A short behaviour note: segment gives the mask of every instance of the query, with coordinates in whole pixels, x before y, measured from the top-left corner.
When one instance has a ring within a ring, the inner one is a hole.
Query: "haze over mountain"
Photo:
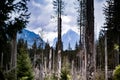
[[[72,48],[73,51],[75,49],[76,41],[78,44],[79,40],[79,35],[74,31],[70,29],[64,34],[63,34],[62,38],[63,46],[63,50],[68,50],[69,45],[70,43],[70,47]],[[53,47],[55,47],[56,46],[57,38],[55,38],[53,42]]]

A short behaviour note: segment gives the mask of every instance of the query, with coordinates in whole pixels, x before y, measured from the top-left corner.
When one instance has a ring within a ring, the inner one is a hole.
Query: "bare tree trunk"
[[[47,74],[47,61],[46,60],[47,60],[45,56],[45,60],[44,59],[45,63],[44,64],[45,68],[44,66],[45,78]]]
[[[57,54],[58,52],[58,80],[60,80],[61,68],[61,59],[62,45],[62,41],[61,36],[62,28],[61,30],[62,26],[62,20],[61,16],[62,10],[62,5],[61,1],[63,0],[58,0],[58,46],[57,44],[58,48],[57,50],[58,50]]]
[[[3,68],[3,51],[1,54],[1,68]]]
[[[50,48],[49,57],[49,75],[51,75],[51,74],[52,69],[51,71],[52,64],[51,66],[52,60],[51,62],[52,54],[52,48]]]
[[[55,71],[55,64],[54,66],[55,62],[55,51],[53,49],[52,55],[53,53],[52,59],[53,57],[52,61],[53,65],[52,63],[53,74]]]
[[[33,68],[37,67],[36,66],[36,60],[37,56],[36,55],[36,47],[35,49],[33,62]]]
[[[118,61],[120,65],[120,30],[119,31],[118,39],[119,49],[119,55],[118,59],[119,61]]]
[[[74,80],[74,60],[72,60],[72,65],[71,70],[72,80]]]
[[[118,37],[117,41],[119,48],[116,50],[117,52],[115,60],[116,58],[115,62],[116,60],[115,64],[116,62],[115,66],[119,65],[120,61],[119,56],[120,58],[120,32],[118,32]]]
[[[94,80],[95,76],[94,78],[95,72],[95,66],[94,66],[95,64],[94,59],[95,61],[94,57],[95,58],[94,54],[95,56],[94,51],[94,0],[86,0],[86,5],[87,11],[86,9],[87,13],[86,11],[87,17],[86,15],[87,19],[87,21],[86,32],[85,30],[86,34],[85,32],[86,36],[85,34],[86,42],[86,47],[87,51],[86,49],[87,53],[86,51],[87,57],[87,80]]]
[[[60,80],[61,68],[61,50],[58,50],[58,80]]]
[[[105,80],[108,80],[108,69],[107,64],[108,66],[107,57],[107,35],[105,31]]]
[[[85,75],[84,80],[87,80],[87,56],[86,49],[85,47],[84,56],[84,64],[85,62],[84,67],[84,77]]]
[[[15,71],[15,75],[14,75],[16,80],[17,80],[17,40],[16,42],[17,32],[14,36],[14,37],[11,41],[11,69],[16,68],[14,69]]]
[[[83,43],[84,57],[84,61],[83,59],[84,64],[83,65],[84,67],[82,72],[83,72],[84,79],[82,80],[93,80],[96,78],[94,77],[95,71],[95,65],[96,67],[95,62],[95,55],[94,51],[95,53],[94,46],[95,48],[94,43],[94,0],[79,0],[81,5],[81,13],[80,15],[81,19],[81,23],[80,23],[82,31],[84,32],[80,33],[82,35],[81,38],[81,42]]]

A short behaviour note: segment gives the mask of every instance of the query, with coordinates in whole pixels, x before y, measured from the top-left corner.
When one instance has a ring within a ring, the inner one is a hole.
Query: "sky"
[[[27,29],[36,33],[37,34],[39,34],[44,40],[49,42],[51,46],[53,44],[53,42],[52,44],[54,38],[57,37],[57,28],[56,15],[53,8],[53,3],[52,5],[53,0],[30,0],[30,2],[28,4],[29,12],[31,13],[30,17],[29,22],[26,29]],[[79,34],[79,30],[77,24],[76,17],[77,19],[77,13],[75,8],[76,6],[74,5],[75,1],[76,0],[63,0],[65,3],[64,14],[62,16],[62,34],[66,33],[69,29],[71,29]],[[95,0],[94,3],[95,10],[94,8],[95,15],[94,13],[95,17],[95,34],[97,34],[96,36],[97,38],[101,27],[102,26],[103,26],[104,21],[103,8],[105,1],[106,0]]]

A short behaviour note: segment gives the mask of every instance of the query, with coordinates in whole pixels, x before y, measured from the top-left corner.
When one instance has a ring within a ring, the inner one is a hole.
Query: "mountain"
[[[63,34],[62,38],[63,46],[63,50],[68,50],[69,45],[70,43],[70,47],[72,48],[73,51],[75,49],[76,41],[78,44],[79,40],[79,35],[74,31],[70,29],[71,30],[69,30],[64,34]],[[53,44],[56,44],[52,46],[55,47],[56,46],[57,38],[55,38],[53,42]]]
[[[36,39],[36,41],[38,47],[40,43],[41,44],[44,46],[42,46],[44,49],[45,43],[41,37],[37,34],[35,34],[35,33],[25,29],[24,30],[23,28],[22,33],[18,33],[17,36],[17,40],[22,38],[23,39],[26,41],[27,39],[28,47],[32,47],[33,44]]]

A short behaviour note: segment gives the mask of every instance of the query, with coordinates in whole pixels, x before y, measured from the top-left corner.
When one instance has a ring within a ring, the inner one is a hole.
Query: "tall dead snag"
[[[79,6],[80,8],[79,12],[80,12],[79,16],[80,16],[78,20],[80,27],[80,40],[81,48],[83,51],[83,53],[81,51],[81,54],[83,54],[83,58],[82,64],[83,62],[81,69],[82,67],[82,76],[83,80],[92,80],[94,79],[93,74],[94,76],[95,65],[95,61],[94,46],[94,0],[77,0],[79,1]]]
[[[15,69],[15,75],[14,75],[16,80],[17,80],[17,73],[16,69],[17,65],[17,45],[16,36],[17,32],[14,36],[14,37],[11,41],[11,65],[10,63],[11,69]]]
[[[63,11],[62,11],[64,7],[63,5],[64,5],[63,1],[61,0],[53,0],[53,3],[55,11],[57,14],[57,20],[58,34],[58,40],[56,44],[57,58],[57,68],[58,72],[57,70],[58,74],[58,80],[60,79],[61,69],[61,56],[62,48],[63,48],[62,45],[62,41],[61,36],[62,28],[61,30],[62,26],[62,20],[61,16]]]
[[[88,69],[86,69],[87,73],[87,80],[96,80],[94,79],[95,71],[95,64],[94,66],[95,62],[94,45],[94,0],[86,0],[86,11],[87,23],[86,27],[85,36],[86,49],[87,57],[86,55],[87,59],[87,64],[86,68]]]
[[[80,6],[81,4],[80,15],[80,21],[79,19],[80,23],[79,22],[80,26],[80,29],[81,33],[80,31],[81,38],[81,42],[82,46],[81,44],[83,51],[83,59],[82,64],[83,62],[82,67],[82,76],[83,80],[95,80],[95,76],[94,78],[95,72],[95,65],[96,67],[95,62],[95,56],[96,56],[94,52],[95,52],[94,45],[94,0],[79,0]]]

